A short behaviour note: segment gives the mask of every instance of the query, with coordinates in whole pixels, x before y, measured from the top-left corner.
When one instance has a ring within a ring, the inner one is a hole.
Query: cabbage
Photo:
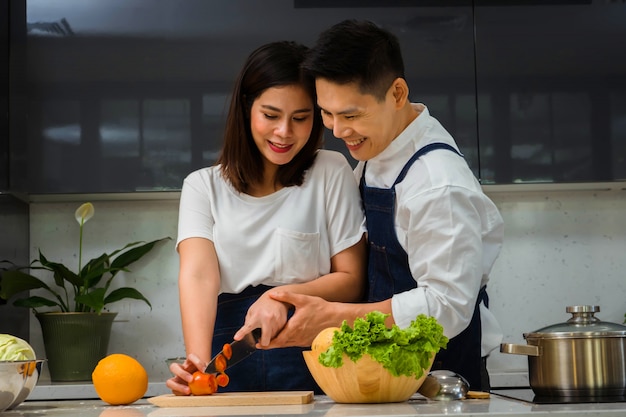
[[[394,376],[404,375],[418,378],[423,375],[423,370],[429,368],[432,355],[436,354],[440,349],[447,346],[448,338],[443,335],[443,328],[434,317],[419,315],[407,329],[401,329],[395,324],[390,328],[385,327],[385,319],[390,315],[377,311],[369,312],[364,318],[356,318],[352,329],[344,320],[340,331],[335,332],[332,345],[318,356],[319,363],[327,367],[340,367],[343,363],[343,354],[347,355],[354,363],[366,353],[378,362]]]
[[[31,346],[27,342],[20,338],[7,334],[0,334],[0,361],[11,361],[32,360],[36,359],[35,353]]]

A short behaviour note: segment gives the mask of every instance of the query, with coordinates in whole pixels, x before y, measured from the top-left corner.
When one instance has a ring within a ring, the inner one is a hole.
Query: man
[[[437,355],[432,369],[448,369],[463,375],[474,390],[489,390],[489,382],[484,358],[500,343],[501,335],[495,317],[486,309],[487,299],[486,288],[491,268],[500,251],[503,238],[503,221],[495,205],[484,193],[459,151],[451,135],[430,115],[425,105],[411,104],[399,42],[394,35],[370,22],[343,21],[322,33],[305,63],[305,69],[315,77],[318,100],[325,126],[338,138],[344,141],[352,156],[360,161],[354,172],[360,184],[367,222],[369,250],[368,267],[369,290],[367,304],[328,303],[322,299],[273,290],[273,298],[295,306],[294,316],[266,348],[309,344],[322,328],[339,325],[344,318],[350,322],[372,310],[391,313],[387,323],[405,327],[419,314],[434,316],[444,328],[444,334],[451,339],[447,348]],[[251,330],[244,327],[240,331],[241,335]]]

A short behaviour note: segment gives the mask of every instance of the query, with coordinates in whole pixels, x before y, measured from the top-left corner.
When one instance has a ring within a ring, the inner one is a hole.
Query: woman
[[[320,112],[316,107],[313,81],[302,74],[300,66],[307,52],[307,47],[291,42],[275,42],[260,47],[249,56],[236,82],[227,119],[224,146],[217,165],[194,172],[185,179],[181,194],[177,248],[180,257],[179,286],[182,322],[187,359],[183,365],[173,364],[170,368],[175,376],[167,381],[167,386],[177,395],[189,395],[188,383],[194,370],[203,370],[213,354],[220,351],[224,343],[232,342],[234,334],[245,323],[262,329],[261,346],[266,346],[287,322],[290,306],[271,299],[269,293],[276,285],[297,293],[320,296],[328,300],[352,302],[363,299],[365,280],[364,220],[357,185],[350,166],[340,153],[320,149],[322,142],[322,126]],[[308,372],[299,348],[261,350],[226,371],[231,382],[222,391],[319,390]]]

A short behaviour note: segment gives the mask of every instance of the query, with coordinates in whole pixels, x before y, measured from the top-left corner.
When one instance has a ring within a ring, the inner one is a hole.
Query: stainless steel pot
[[[593,315],[600,310],[599,306],[568,306],[565,311],[574,315],[567,322],[549,326],[530,333],[523,333],[528,345],[520,345],[505,343],[501,344],[500,351],[504,353],[528,355],[529,381],[536,396],[580,397],[599,397],[626,396],[626,326],[602,321]]]

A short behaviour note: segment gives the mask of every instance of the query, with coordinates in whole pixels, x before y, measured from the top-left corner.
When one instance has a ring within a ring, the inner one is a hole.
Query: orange
[[[336,331],[340,331],[340,327],[328,327],[330,328],[323,329],[315,338],[312,343],[311,350],[318,355],[321,353],[326,351],[332,344],[334,334]]]
[[[100,399],[112,405],[123,405],[130,404],[143,397],[147,390],[148,386],[148,376],[146,370],[136,359],[124,354],[110,354],[98,362],[92,374],[92,381],[96,392]]]

